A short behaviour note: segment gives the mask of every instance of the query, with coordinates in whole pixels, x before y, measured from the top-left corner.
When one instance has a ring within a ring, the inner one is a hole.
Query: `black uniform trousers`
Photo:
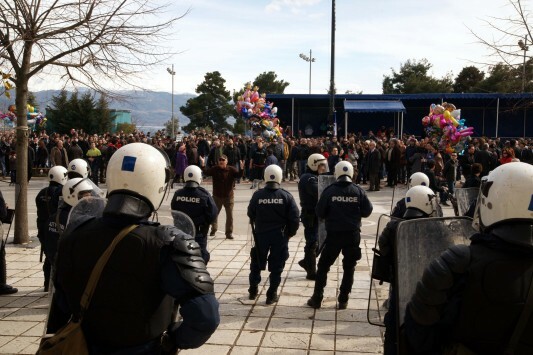
[[[361,259],[361,250],[359,246],[360,240],[360,236],[359,232],[351,231],[328,231],[326,241],[319,260],[318,265],[315,286],[315,291],[322,293],[327,283],[327,274],[341,252],[343,255],[342,265],[343,263],[343,276],[340,288],[340,292],[346,294],[350,293],[353,285],[355,268],[357,261]]]
[[[285,263],[289,256],[288,249],[288,239],[281,230],[275,230],[263,233],[256,233],[256,244],[252,249],[250,254],[251,258],[249,281],[251,286],[257,286],[261,281],[261,277],[260,272],[266,268],[266,264],[268,261],[268,270],[270,274],[269,280],[271,289],[276,290],[281,282],[281,274],[285,266]]]

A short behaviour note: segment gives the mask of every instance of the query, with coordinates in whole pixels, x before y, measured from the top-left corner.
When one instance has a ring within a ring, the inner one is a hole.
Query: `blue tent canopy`
[[[344,100],[344,112],[365,112],[363,113],[371,112],[405,112],[406,110],[402,102],[400,101],[394,101],[372,100],[360,100],[362,101]]]

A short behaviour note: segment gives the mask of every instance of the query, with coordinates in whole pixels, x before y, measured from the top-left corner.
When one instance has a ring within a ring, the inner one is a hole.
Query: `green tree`
[[[109,107],[109,102],[106,95],[102,94],[99,98],[95,108],[94,119],[94,124],[96,131],[93,133],[98,133],[109,132],[112,127],[113,119],[110,114]]]
[[[69,102],[68,94],[66,90],[62,90],[57,96],[53,96],[51,100],[52,104],[46,108],[48,122],[51,126],[52,129],[60,133],[66,133],[72,128],[70,124],[70,119],[68,118]]]
[[[480,90],[479,84],[484,80],[485,73],[481,71],[475,66],[467,66],[462,69],[455,79],[453,87],[453,92],[458,93],[479,92]]]
[[[238,116],[233,126],[233,128],[232,130],[234,134],[244,134],[245,132],[245,128],[246,124],[244,118],[241,117],[243,116]]]
[[[432,66],[427,59],[422,59],[418,61],[414,59],[408,60],[400,66],[400,70],[397,72],[391,67],[392,74],[389,76],[385,76],[382,84],[383,90],[383,94],[406,94],[421,93],[452,92],[453,81],[450,74],[448,74],[442,78],[436,78],[429,75],[429,71]]]
[[[131,134],[136,131],[136,127],[135,124],[128,123],[124,122],[125,123],[118,123],[116,127],[116,131],[118,132],[122,132],[125,134]]]
[[[181,128],[179,123],[179,119],[177,117],[173,117],[175,118],[169,120],[166,122],[165,122],[164,126],[168,135],[172,135],[172,133],[173,131],[176,136],[181,130]],[[173,126],[171,125],[174,125],[174,128]]]
[[[233,107],[230,102],[231,98],[230,92],[225,87],[225,80],[218,71],[206,73],[203,83],[198,85],[195,91],[199,95],[188,100],[185,106],[179,107],[182,114],[190,118],[190,123],[183,128],[189,132],[197,128],[205,127],[209,127],[218,132],[223,132],[232,127],[227,121],[228,116],[232,116]]]
[[[483,92],[493,92],[504,93],[521,92],[521,72],[515,68],[514,68],[503,63],[499,63],[489,68],[488,75],[479,85],[479,86]]]
[[[268,72],[264,72],[258,75],[253,82],[251,86],[255,86],[259,87],[259,93],[276,94],[283,94],[285,89],[291,84],[282,80],[277,80],[277,74],[273,71]]]

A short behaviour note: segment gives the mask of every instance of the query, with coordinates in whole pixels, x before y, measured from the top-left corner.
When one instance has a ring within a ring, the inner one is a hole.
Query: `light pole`
[[[174,77],[176,73],[175,74],[174,67],[174,66],[173,63],[171,68],[167,68],[167,72],[172,76],[172,89],[171,106],[172,106],[171,110],[172,114],[171,119],[172,135],[172,139],[176,138],[175,137],[175,131],[174,112]]]
[[[302,53],[298,56],[309,63],[309,94],[311,94],[311,81],[312,75],[311,68],[312,62],[315,62],[315,58],[312,57],[312,52],[310,49],[309,56],[309,57]]]
[[[524,37],[524,41],[520,40],[518,41],[518,45],[523,52],[523,64],[522,83],[522,92],[525,92],[526,72],[526,52],[528,51],[527,38],[527,33]]]

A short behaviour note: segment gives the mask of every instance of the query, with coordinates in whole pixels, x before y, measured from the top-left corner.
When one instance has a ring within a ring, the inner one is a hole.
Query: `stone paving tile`
[[[311,339],[310,349],[319,350],[334,350],[335,348],[335,335],[333,334],[318,334],[314,332]]]
[[[279,348],[275,348],[261,347],[259,350],[258,354],[260,355],[267,354],[277,354],[288,355],[286,354],[295,355],[306,355],[308,351],[304,350],[288,349]]]
[[[268,331],[287,332],[287,333],[291,332],[302,333],[310,333],[313,322],[312,320],[297,319],[277,318],[272,318],[270,322],[268,327]]]
[[[297,333],[275,332],[267,332],[265,336],[261,345],[261,349],[264,348],[277,348],[300,349],[307,349],[309,345],[310,339],[310,334],[306,333]],[[288,353],[292,353],[292,350],[288,352]]]
[[[38,322],[30,321],[10,321],[0,320],[0,335],[4,335],[17,336],[27,331],[38,324]]]
[[[19,336],[6,344],[0,348],[0,353],[5,354],[14,353],[18,354],[24,349],[34,345],[35,341],[39,341],[40,337],[33,337]]]
[[[230,354],[233,355],[247,355],[254,354],[258,351],[257,347],[238,346],[234,346],[231,351]]]
[[[217,330],[211,337],[208,341],[209,344],[224,345],[233,345],[237,338],[239,334],[239,330],[233,330],[217,329]]]
[[[188,355],[222,355],[229,354],[231,347],[229,346],[222,346],[206,344],[199,348],[200,349],[183,350],[179,351],[179,354]]]
[[[266,333],[262,331],[252,330],[244,330],[246,331],[242,331],[237,340],[237,345],[244,346],[249,346],[256,347],[260,345],[265,334]]]
[[[381,337],[362,337],[346,336],[336,335],[336,350],[343,351],[351,351],[355,350],[362,353],[381,353],[383,344]]]

